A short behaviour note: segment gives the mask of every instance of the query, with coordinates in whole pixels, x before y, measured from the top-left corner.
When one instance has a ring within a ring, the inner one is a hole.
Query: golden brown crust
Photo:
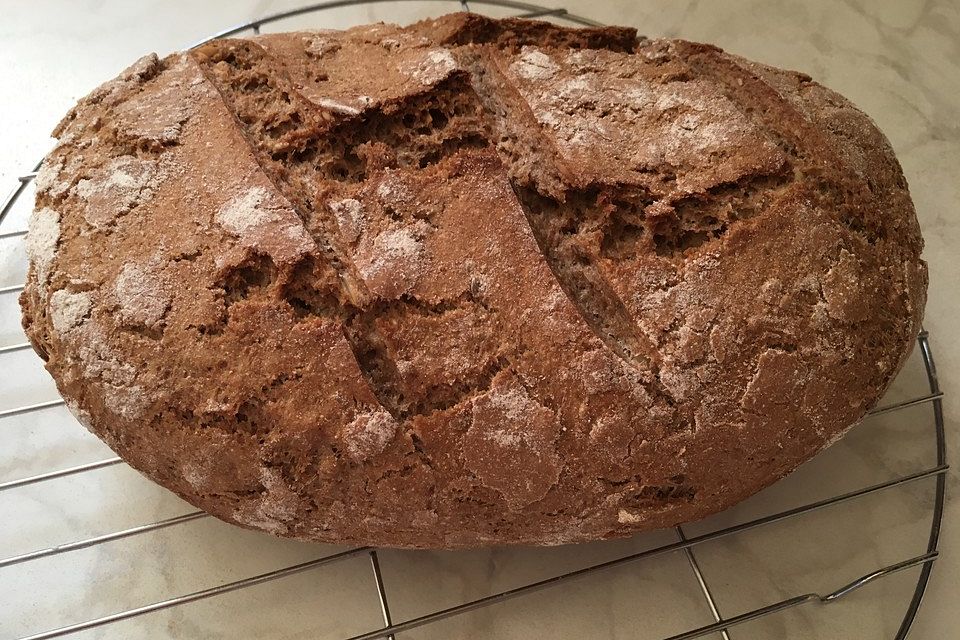
[[[729,506],[776,480],[844,433],[881,395],[911,349],[926,299],[926,271],[915,213],[899,166],[886,140],[865,114],[805,76],[758,65],[705,45],[678,41],[637,41],[631,29],[570,30],[530,21],[498,21],[460,14],[406,27],[372,25],[341,32],[291,33],[217,42],[160,60],[150,55],[81,101],[56,129],[60,143],[42,165],[29,241],[32,268],[22,299],[26,331],[74,413],[134,467],[218,518],[285,536],[334,542],[413,547],[451,547],[501,543],[555,544],[618,536],[695,519]]]

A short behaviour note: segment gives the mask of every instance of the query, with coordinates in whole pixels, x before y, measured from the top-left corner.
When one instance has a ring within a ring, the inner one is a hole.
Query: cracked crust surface
[[[219,41],[162,59],[149,55],[80,101],[54,132],[60,142],[41,167],[28,243],[32,268],[22,298],[24,328],[74,413],[136,469],[218,518],[283,536],[331,542],[408,547],[450,547],[513,543],[558,544],[619,536],[693,520],[730,506],[785,475],[854,425],[883,393],[910,351],[925,304],[927,277],[918,225],[902,172],[886,140],[866,115],[804,75],[755,64],[706,45],[674,40],[637,40],[633,29],[566,29],[543,23],[458,14],[405,27],[385,25]]]

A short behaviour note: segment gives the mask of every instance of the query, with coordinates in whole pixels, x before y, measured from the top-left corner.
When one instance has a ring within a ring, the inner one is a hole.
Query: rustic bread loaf
[[[838,438],[876,402],[909,354],[924,308],[927,279],[918,224],[902,173],[887,141],[866,115],[801,73],[775,70],[690,41],[637,39],[632,28],[568,30],[542,23],[458,14],[404,28],[388,25],[217,41],[161,60],[149,55],[80,101],[54,132],[60,142],[42,165],[28,241],[32,267],[22,301],[26,331],[74,413],[132,466],[197,506],[227,521],[297,539],[407,547],[451,547],[506,543],[556,544],[612,537],[696,519],[729,506],[773,482]]]

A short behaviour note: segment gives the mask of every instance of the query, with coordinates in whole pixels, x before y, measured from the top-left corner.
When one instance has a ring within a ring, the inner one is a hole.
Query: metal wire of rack
[[[936,465],[831,497],[690,537],[682,526],[676,527],[677,541],[609,560],[397,622],[392,617],[377,550],[367,547],[352,549],[122,611],[22,637],[18,640],[46,640],[102,627],[128,619],[240,590],[364,555],[368,556],[383,626],[352,637],[347,640],[393,639],[394,635],[610,569],[681,551],[715,622],[676,634],[662,640],[686,640],[716,633],[728,640],[731,627],[808,603],[832,603],[877,580],[906,569],[920,567],[919,577],[894,639],[905,639],[917,614],[938,549],[945,494],[945,475],[949,467],[946,460],[942,398],[928,333],[924,329],[917,338],[930,392],[907,400],[873,409],[867,416],[887,414],[920,405],[931,406]],[[925,553],[868,572],[831,591],[804,593],[727,617],[722,614],[695,555],[696,546],[788,520],[835,505],[845,503],[928,478],[935,478],[929,533]],[[209,517],[200,510],[181,515],[0,559],[0,569],[165,529]],[[247,31],[259,34],[261,26],[299,15],[350,6],[395,1],[391,0],[329,0],[274,14],[229,27],[191,46]],[[552,17],[576,24],[593,26],[601,24],[559,8],[551,8],[510,0],[437,0],[468,12],[471,4],[493,6],[517,11],[514,18]],[[99,461],[63,468],[0,483],[0,493],[123,463],[119,457],[108,457]],[[0,207],[0,225],[36,175],[39,164],[23,175]],[[63,404],[62,400],[49,400],[0,411],[0,419],[27,414]],[[29,342],[0,346],[0,357],[30,348]],[[26,229],[0,232],[0,241],[23,239]],[[0,286],[0,294],[14,294],[23,289],[23,285]]]

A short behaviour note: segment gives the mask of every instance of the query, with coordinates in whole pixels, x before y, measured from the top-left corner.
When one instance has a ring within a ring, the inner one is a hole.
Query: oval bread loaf
[[[877,401],[906,358],[920,325],[927,283],[921,236],[904,177],[887,141],[867,116],[807,76],[755,64],[701,43],[640,39],[627,28],[566,29],[543,23],[457,14],[404,27],[387,25],[220,40],[161,59],[149,55],[80,101],[54,132],[60,142],[41,167],[28,241],[32,269],[21,299],[27,333],[75,415],[135,468],[200,508],[231,522],[295,539],[402,547],[453,547],[508,543],[557,544],[621,536],[696,519],[730,506],[780,478],[842,435]]]

